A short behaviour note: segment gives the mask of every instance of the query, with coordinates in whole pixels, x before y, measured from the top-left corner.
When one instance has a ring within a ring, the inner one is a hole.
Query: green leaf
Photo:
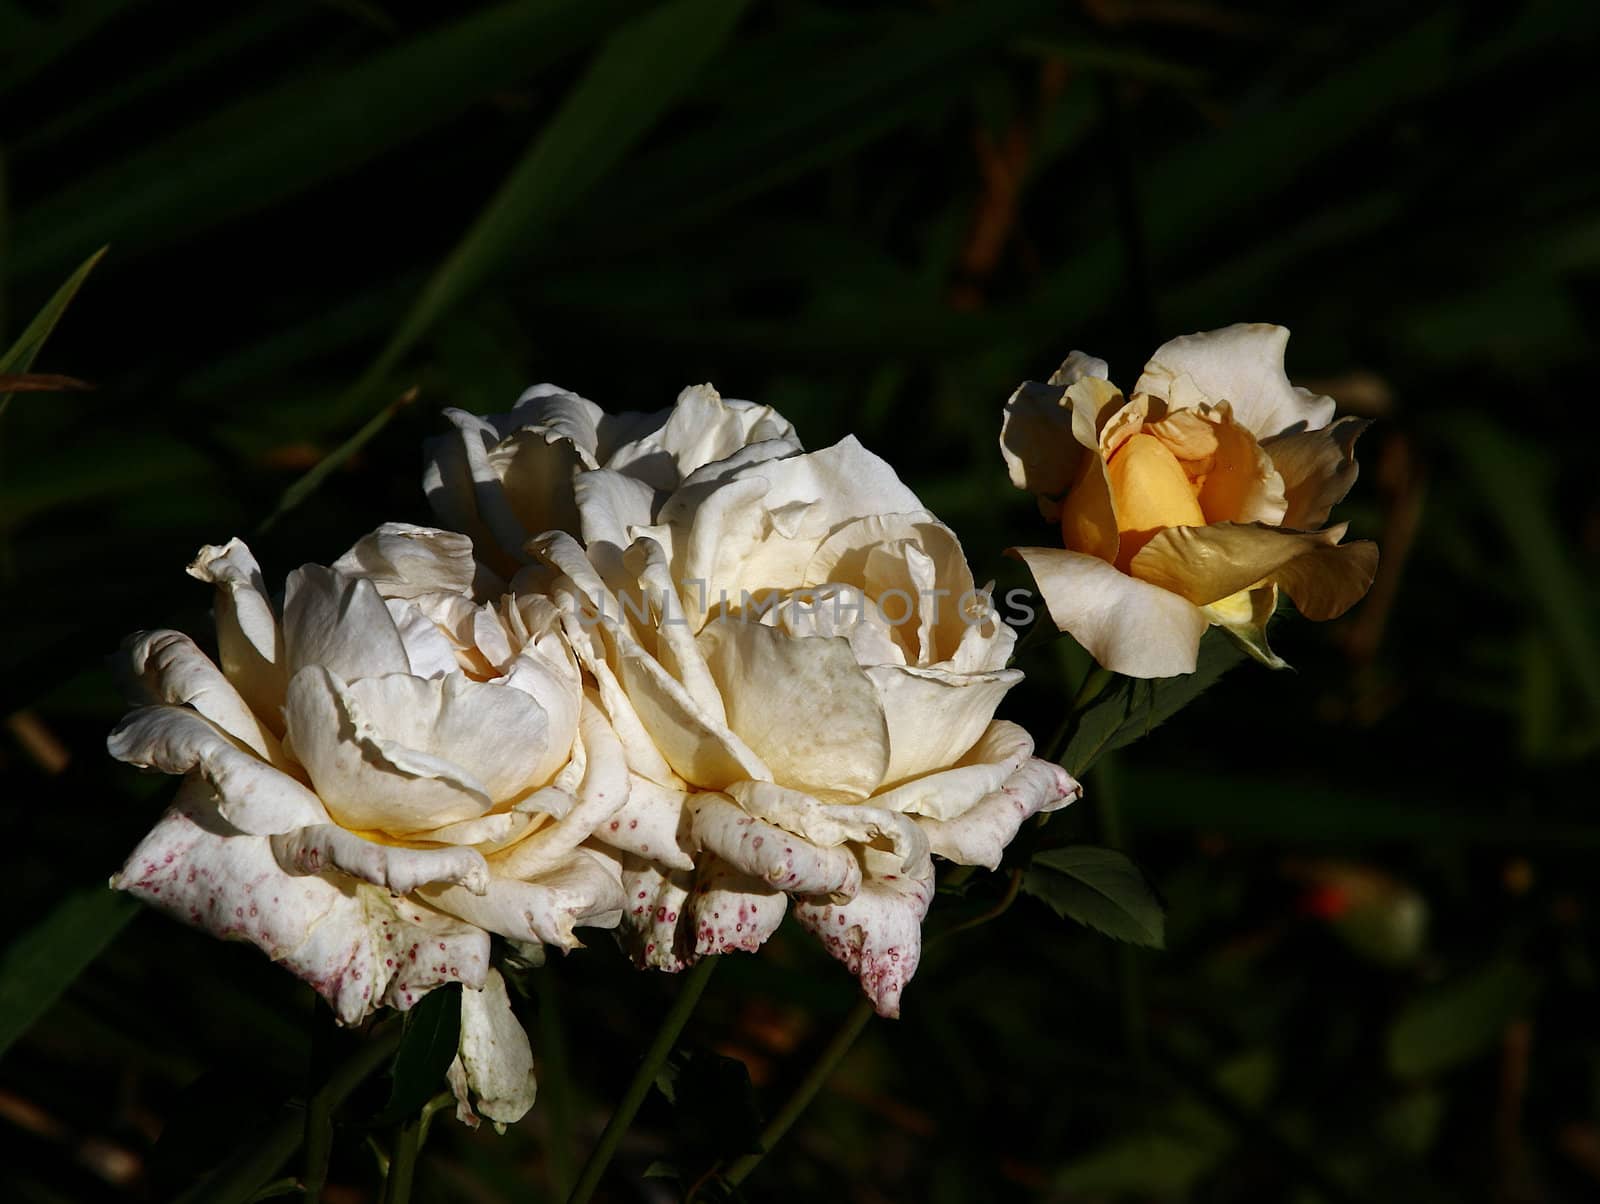
[[[1501,960],[1433,991],[1407,1006],[1392,1023],[1387,1036],[1387,1063],[1393,1075],[1409,1079],[1424,1078],[1472,1060],[1489,1049],[1512,1021],[1524,1013],[1536,994],[1537,984],[1523,967],[1511,960]]]
[[[1091,701],[1080,717],[1062,755],[1061,764],[1080,780],[1101,755],[1135,742],[1194,700],[1230,669],[1245,659],[1245,652],[1222,631],[1212,630],[1202,639],[1196,670],[1188,675],[1158,679],[1120,678]]]
[[[126,894],[103,887],[94,887],[72,894],[56,906],[46,918],[13,943],[0,961],[0,1056],[42,1016],[121,931],[139,910],[138,903]]]
[[[441,1090],[449,1067],[456,1057],[460,1045],[461,988],[455,983],[431,991],[406,1014],[404,1034],[391,1067],[392,1086],[390,1095],[377,1124],[394,1123],[417,1114],[428,1101]]]
[[[1051,906],[1057,913],[1119,940],[1151,948],[1164,948],[1164,914],[1161,904],[1141,871],[1120,851],[1090,846],[1071,846],[1037,853],[1023,880],[1023,889]]]
[[[334,417],[347,419],[368,411],[400,361],[436,322],[483,283],[513,255],[525,252],[558,216],[576,205],[681,97],[702,67],[724,45],[747,0],[677,0],[649,11],[613,35],[444,263],[436,270],[385,347],[354,387],[333,408]],[[394,409],[386,406],[285,492],[265,527],[296,506],[385,426]]]
[[[102,247],[78,267],[60,287],[7,351],[0,358],[0,376],[25,374],[29,371],[36,357],[89,274],[107,252],[108,247]],[[0,394],[0,415],[11,401],[11,394]]]

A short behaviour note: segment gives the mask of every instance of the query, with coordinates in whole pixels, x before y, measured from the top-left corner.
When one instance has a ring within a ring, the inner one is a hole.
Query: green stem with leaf
[[[659,1028],[638,1069],[601,1135],[566,1203],[583,1204],[591,1198],[626,1132],[695,1008],[718,961],[716,955],[701,958],[684,977],[682,988]]]

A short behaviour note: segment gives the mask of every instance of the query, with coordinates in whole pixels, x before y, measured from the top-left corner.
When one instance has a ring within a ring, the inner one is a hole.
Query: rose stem
[[[873,1004],[864,996],[860,996],[829,1044],[780,1110],[762,1130],[758,1140],[759,1152],[744,1155],[732,1163],[722,1178],[729,1186],[738,1186],[752,1173],[766,1155],[784,1136],[828,1079],[837,1064],[851,1048],[874,1013]]]
[[[573,1159],[572,1082],[567,1062],[567,1041],[560,1009],[556,974],[547,971],[537,976],[539,1029],[542,1064],[540,1070],[539,1106],[544,1110],[549,1129],[548,1167],[551,1199],[563,1199],[571,1188],[574,1174]]]
[[[180,1198],[179,1204],[192,1204],[221,1199],[249,1199],[295,1152],[305,1135],[304,1118],[297,1113],[290,1113],[274,1127],[251,1154],[198,1184]],[[380,1030],[344,1063],[335,1070],[311,1102],[331,1112],[394,1053],[398,1046],[402,1030],[398,1023]]]
[[[658,1030],[637,1071],[605,1127],[566,1204],[583,1204],[590,1199],[623,1137],[696,1006],[719,959],[715,956],[702,957],[685,976],[682,988]]]
[[[727,1185],[736,1187],[748,1177],[795,1122],[830,1076],[837,1064],[850,1049],[874,1014],[872,1002],[862,995],[820,1057],[781,1109],[762,1131],[758,1140],[759,1152],[745,1155],[733,1162],[720,1177]],[[994,907],[929,938],[925,949],[931,950],[946,938],[986,923],[1005,913],[1018,896],[1023,874],[1020,869],[1011,871],[1006,890]],[[689,1197],[693,1200],[698,1184]]]
[[[383,1198],[385,1204],[409,1204],[416,1163],[421,1144],[424,1115],[420,1111],[397,1126]]]

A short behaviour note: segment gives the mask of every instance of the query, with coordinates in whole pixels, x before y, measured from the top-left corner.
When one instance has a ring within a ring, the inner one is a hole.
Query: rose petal
[[[274,857],[269,839],[242,834],[222,817],[201,783],[192,780],[183,787],[169,810],[136,849],[112,883],[184,921],[225,939],[248,940],[323,994],[345,1025],[357,1023],[382,1003],[404,1008],[445,980],[480,984],[488,967],[489,941],[485,933],[345,877],[287,875]]]
[[[1187,598],[1197,606],[1204,606],[1275,577],[1287,564],[1310,551],[1337,543],[1343,528],[1332,528],[1319,532],[1300,532],[1249,524],[1222,523],[1196,527],[1171,527],[1157,533],[1134,557],[1129,568],[1135,577]]]
[[[608,821],[595,830],[593,838],[609,846],[635,855],[671,869],[693,870],[695,863],[690,853],[689,813],[686,805],[688,792],[663,786],[632,774],[627,789],[627,801]]]
[[[578,849],[569,853],[564,861],[529,882],[496,875],[489,877],[487,890],[480,895],[458,885],[432,885],[419,888],[418,895],[438,909],[485,930],[516,940],[534,940],[568,950],[580,945],[573,931],[578,925],[613,929],[620,919],[624,896],[614,862],[590,850]]]
[[[854,898],[843,904],[799,900],[794,910],[800,924],[819,938],[827,951],[859,977],[863,989],[881,1016],[898,1017],[901,993],[915,972],[920,959],[922,938],[921,925],[932,899],[934,883],[931,871],[925,878],[913,879],[898,875],[869,875]]]
[[[956,534],[929,513],[921,510],[906,514],[871,515],[841,525],[822,542],[807,567],[801,584],[808,587],[844,582],[861,589],[909,652],[908,662],[928,668],[953,656],[970,621],[962,602],[970,603],[978,592]]]
[[[702,793],[691,798],[693,837],[700,846],[717,854],[734,867],[762,881],[767,887],[799,895],[851,896],[859,887],[861,874],[856,858],[846,847],[821,847],[783,828],[756,818],[724,795]]]
[[[278,769],[288,770],[278,738],[261,723],[226,677],[185,634],[169,630],[137,633],[123,642],[127,670],[148,700],[175,706],[190,707]]]
[[[1316,529],[1326,522],[1332,507],[1344,498],[1357,479],[1358,466],[1354,458],[1355,441],[1370,424],[1366,419],[1345,417],[1321,429],[1280,436],[1265,441],[1263,447],[1271,457],[1285,484],[1286,509],[1280,524],[1297,529]]]
[[[574,482],[575,498],[580,518],[580,530],[584,543],[592,553],[598,544],[606,544],[618,552],[632,542],[630,528],[652,523],[657,494],[646,482],[617,471],[602,469],[579,474]]]
[[[154,706],[131,710],[108,737],[107,747],[113,757],[134,765],[176,775],[198,774],[217,796],[222,813],[235,828],[256,835],[270,835],[328,822],[328,813],[319,798],[300,783],[240,746],[203,716],[189,709],[170,706]]]
[[[693,880],[692,872],[665,868],[628,854],[620,857],[622,887],[625,903],[618,935],[636,966],[676,973],[693,961],[693,940],[687,904]]]
[[[1060,766],[1032,757],[1017,768],[997,791],[991,793],[958,817],[948,820],[923,820],[920,825],[928,837],[932,853],[962,865],[982,865],[991,870],[998,868],[1005,850],[1025,820],[1037,813],[1056,810],[1081,797],[1081,786]]]
[[[562,576],[551,587],[568,612],[568,634],[585,667],[595,674],[603,702],[627,750],[631,769],[654,780],[712,785],[749,776],[768,777],[770,772],[751,749],[714,715],[706,712],[678,680],[631,635],[623,604],[601,581],[577,544],[563,535],[548,535],[530,543],[530,549]]]
[[[1147,364],[1133,391],[1169,400],[1177,379],[1187,375],[1198,389],[1213,402],[1229,401],[1238,420],[1260,440],[1297,430],[1319,430],[1331,421],[1336,406],[1332,399],[1292,386],[1284,369],[1284,355],[1290,331],[1282,327],[1265,324],[1238,324],[1220,329],[1175,338],[1159,348]]]
[[[384,598],[413,598],[430,593],[472,595],[484,570],[473,558],[472,541],[464,533],[389,521],[365,536],[329,567],[348,577],[370,578]],[[491,580],[482,584],[492,589],[500,583]]]
[[[1035,494],[1054,498],[1065,494],[1071,486],[1085,450],[1073,435],[1071,403],[1064,387],[1030,381],[1020,385],[1005,404],[1000,437],[1001,450],[1013,486]]]
[[[870,800],[873,806],[895,812],[938,820],[955,819],[1000,788],[1030,755],[1034,748],[1032,736],[1015,723],[997,720],[990,724],[971,748],[955,762],[875,796]]]
[[[580,721],[580,739],[573,752],[582,759],[582,778],[574,789],[575,803],[556,823],[547,825],[532,833],[529,838],[493,857],[495,873],[512,878],[531,878],[565,861],[571,852],[614,819],[630,798],[631,784],[622,746],[593,695],[585,696]]]
[[[719,619],[707,625],[696,639],[711,675],[724,698],[729,726],[770,770],[773,779],[825,799],[867,798],[881,782],[890,762],[889,732],[876,687],[857,664],[848,641],[840,638],[797,638],[765,626],[736,619]],[[689,773],[675,762],[674,767],[696,785],[724,786],[738,778],[713,779]]]
[[[747,874],[713,854],[702,854],[689,904],[695,938],[695,953],[702,956],[740,951],[755,952],[779,927],[787,908],[787,896],[759,879]]]
[[[497,970],[489,969],[481,989],[466,988],[462,991],[459,1051],[447,1074],[457,1099],[457,1119],[475,1128],[480,1115],[494,1122],[498,1130],[521,1119],[532,1108],[536,1097],[536,1079],[530,1039],[514,1014],[503,979]]]
[[[462,666],[457,656],[457,649],[443,629],[413,602],[403,599],[386,599],[386,605],[406,653],[412,675],[422,678],[436,678],[458,671]]]
[[[382,597],[370,580],[347,577],[319,565],[306,565],[290,574],[286,588],[284,631],[290,677],[309,665],[322,666],[347,681],[390,674],[409,674],[412,667],[398,632]]]
[[[455,883],[476,894],[483,894],[488,889],[489,869],[481,854],[472,848],[454,847],[424,849],[400,847],[373,842],[336,825],[320,824],[271,837],[272,851],[285,871],[298,876],[320,874],[332,868],[389,890],[392,894],[409,894],[419,886],[442,882]]]
[[[528,781],[519,770],[544,754],[545,720],[538,704],[518,691],[471,682],[460,675],[428,681],[401,674],[347,685],[326,669],[315,665],[298,673],[290,684],[287,712],[291,745],[332,814],[346,827],[400,833],[422,832],[480,815]],[[465,768],[464,764],[492,774],[498,791]],[[519,745],[522,738],[533,741],[533,752]],[[494,723],[508,725],[498,733]]]
[[[959,762],[983,734],[1003,697],[1024,675],[1019,671],[956,674],[933,669],[918,669],[895,666],[873,666],[865,671],[878,692],[881,708],[888,725],[890,757],[884,776],[884,784],[892,786]]]
[[[1255,660],[1272,669],[1287,669],[1289,664],[1273,652],[1268,641],[1266,628],[1276,609],[1279,591],[1275,584],[1268,584],[1244,590],[1201,608],[1203,613],[1212,625],[1221,627],[1235,637]]]
[[[435,515],[446,526],[470,536],[478,556],[489,561],[500,572],[514,571],[520,561],[513,553],[525,536],[502,492],[498,476],[489,464],[488,454],[502,436],[490,422],[463,410],[445,409],[442,414],[456,429],[451,433],[424,440],[423,490]]]
[[[1116,673],[1143,678],[1161,677],[1193,672],[1207,621],[1197,608],[1181,596],[1129,576],[1099,558],[1057,549],[1019,548],[1013,552],[1028,564],[1057,628],[1069,632],[1102,666]]]
[[[607,458],[606,467],[624,471],[660,490],[669,491],[702,466],[720,461],[749,444],[778,440],[791,443],[795,451],[801,449],[791,424],[772,408],[743,401],[725,400],[708,384],[684,388],[661,426],[631,443],[620,446]]]
[[[700,580],[713,598],[723,589],[733,598],[772,587],[787,588],[798,582],[823,539],[843,523],[868,515],[920,511],[921,504],[885,461],[865,449],[851,436],[830,448],[750,465],[736,477],[702,495],[669,499],[661,509],[661,521],[689,525],[686,539],[674,551],[674,569],[681,585]]]
[[[928,845],[920,828],[907,816],[866,804],[826,804],[804,793],[765,782],[741,782],[728,787],[728,793],[748,815],[787,831],[822,849],[849,844],[868,845],[885,838],[900,861],[899,873],[918,877],[928,871]]]
[[[215,616],[221,669],[248,706],[276,735],[282,736],[281,711],[288,679],[282,632],[270,603],[259,565],[243,542],[235,538],[223,546],[205,546],[187,570],[189,575],[216,586]]]
[[[1357,541],[1336,546],[1316,547],[1280,568],[1274,575],[1275,583],[1287,594],[1304,617],[1316,621],[1330,620],[1339,616],[1366,595],[1374,579],[1379,559],[1378,545],[1370,541]]]
[[[1057,369],[1050,376],[1048,384],[1060,386],[1070,386],[1086,378],[1105,380],[1109,377],[1109,366],[1106,361],[1089,355],[1079,350],[1073,350]]]

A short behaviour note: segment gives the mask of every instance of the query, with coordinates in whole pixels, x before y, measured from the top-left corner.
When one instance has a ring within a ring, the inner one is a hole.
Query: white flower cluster
[[[578,926],[616,928],[637,965],[675,971],[703,955],[760,948],[788,910],[857,976],[880,1012],[892,1016],[917,966],[937,858],[993,868],[1025,818],[1076,798],[1078,786],[1061,768],[1034,758],[1030,734],[993,714],[1021,674],[1006,667],[1015,637],[973,578],[957,540],[880,459],[851,439],[809,454],[774,410],[691,387],[661,414],[608,414],[582,397],[541,385],[503,416],[447,412],[455,430],[430,445],[424,487],[445,530],[386,523],[329,566],[298,567],[276,597],[243,542],[205,548],[189,571],[215,588],[216,661],[177,631],[140,632],[127,643],[128,668],[143,697],[109,738],[115,757],[184,778],[175,800],[113,883],[215,935],[250,941],[312,985],[349,1024],[385,1005],[404,1010],[439,985],[462,983],[462,1042],[451,1076],[464,1120],[515,1121],[534,1100],[533,1055],[490,959],[490,938],[573,949]]]

